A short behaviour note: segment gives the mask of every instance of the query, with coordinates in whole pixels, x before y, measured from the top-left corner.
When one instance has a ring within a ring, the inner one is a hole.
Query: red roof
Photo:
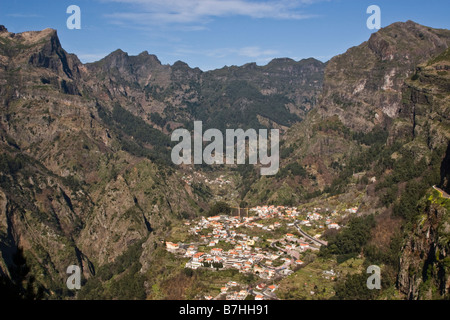
[[[195,254],[194,257],[197,258],[202,256],[203,255],[205,254],[203,252],[199,252]]]

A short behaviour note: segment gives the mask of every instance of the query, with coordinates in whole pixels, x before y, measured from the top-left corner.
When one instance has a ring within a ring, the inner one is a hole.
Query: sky
[[[297,61],[312,57],[324,62],[367,40],[375,30],[370,30],[365,23],[371,15],[366,12],[369,5],[377,5],[381,11],[381,28],[395,22],[411,20],[430,27],[450,29],[450,1],[446,0],[279,0],[50,0],[0,0],[0,25],[5,25],[10,32],[19,32],[52,28],[57,30],[61,43],[67,52],[76,54],[83,63],[98,61],[117,49],[121,49],[131,55],[136,55],[144,51],[155,54],[163,64],[172,64],[178,60],[188,63],[190,67],[198,67],[204,71],[253,62],[263,66],[275,58],[291,58]],[[77,5],[81,11],[81,29],[69,29],[66,22],[71,15],[66,9],[71,5]]]

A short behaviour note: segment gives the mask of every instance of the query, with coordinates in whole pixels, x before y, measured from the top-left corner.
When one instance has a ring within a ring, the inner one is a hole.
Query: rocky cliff
[[[446,50],[450,44],[450,32],[446,30],[432,29],[410,21],[403,23],[395,23],[373,34],[368,41],[350,49],[345,53],[331,59],[326,65],[322,92],[316,108],[310,112],[305,120],[292,126],[284,137],[284,143],[282,147],[282,166],[291,165],[299,165],[307,171],[292,181],[272,179],[270,183],[262,183],[263,193],[268,190],[268,199],[278,199],[280,191],[284,193],[284,197],[296,201],[313,192],[322,191],[339,180],[344,180],[348,183],[348,178],[354,173],[365,172],[374,167],[369,164],[381,153],[375,150],[375,144],[392,146],[396,140],[402,145],[414,139],[415,150],[424,148],[428,151],[439,149],[448,142],[448,131],[444,123],[448,123],[448,94],[445,62],[436,56],[448,54]],[[422,139],[429,139],[428,145],[423,146]],[[271,189],[273,183],[282,188]],[[420,77],[423,68],[424,75]]]
[[[81,265],[85,279],[89,279],[101,265],[113,261],[137,241],[145,241],[154,230],[161,232],[165,222],[179,217],[181,213],[194,214],[198,211],[196,196],[189,196],[181,181],[168,166],[157,165],[147,155],[157,142],[131,138],[130,126],[135,118],[118,106],[129,123],[121,122],[105,111],[113,108],[109,99],[104,99],[89,88],[90,72],[75,56],[68,54],[61,48],[56,31],[48,29],[41,32],[9,33],[4,27],[0,35],[0,99],[1,103],[0,124],[1,171],[0,175],[1,239],[0,274],[9,275],[14,284],[20,287],[22,281],[32,281],[36,291],[41,287],[46,297],[59,296],[64,289],[65,269],[72,264]],[[17,278],[13,272],[17,266],[14,261],[20,247],[29,270],[27,279]],[[144,125],[139,132],[144,137],[153,137],[160,131]],[[142,146],[143,142],[155,144]]]
[[[297,62],[290,59],[276,59],[265,66],[250,64],[239,67],[233,66],[207,72],[203,72],[197,68],[193,69],[179,60],[173,65],[162,65],[156,57],[145,52],[137,56],[130,56],[119,49],[100,61],[86,66],[91,75],[88,82],[95,95],[118,102],[135,115],[166,132],[181,125],[189,125],[193,119],[202,120],[205,126],[213,128],[238,127],[267,127],[271,124],[287,127],[306,116],[307,112],[315,106],[322,87],[324,64],[316,59],[307,59]]]
[[[449,216],[450,201],[441,198],[436,193],[425,200],[421,215],[417,220],[402,248],[402,254],[400,260],[400,270],[398,276],[398,287],[401,292],[406,295],[407,299],[415,300],[419,299],[424,300],[448,298],[450,293],[450,214]]]

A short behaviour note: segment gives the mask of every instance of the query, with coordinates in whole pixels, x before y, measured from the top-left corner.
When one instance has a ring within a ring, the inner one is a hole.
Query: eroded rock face
[[[417,66],[445,50],[450,45],[450,33],[432,29],[408,21],[404,23],[395,23],[373,34],[368,41],[356,47],[350,49],[345,53],[333,58],[328,62],[325,73],[324,90],[318,110],[323,116],[328,117],[338,115],[343,124],[357,131],[369,132],[377,124],[385,125],[389,119],[396,118],[402,104],[402,93],[405,79],[413,75]]]
[[[431,59],[447,52],[450,41],[450,32],[446,30],[438,30],[424,27],[411,22],[393,24],[372,35],[368,41],[358,46],[351,48],[346,52],[331,59],[327,64],[324,77],[323,92],[316,107],[308,115],[305,120],[292,126],[285,138],[285,146],[293,149],[292,154],[281,161],[287,163],[299,161],[316,179],[317,184],[313,185],[304,179],[302,186],[310,192],[321,190],[330,184],[341,172],[335,164],[348,165],[347,161],[359,153],[361,149],[357,142],[350,137],[353,133],[368,133],[374,130],[383,131],[388,135],[387,144],[391,146],[394,141],[415,139],[414,145],[417,144],[418,156],[424,155],[429,150],[434,150],[448,144],[450,137],[447,130],[442,130],[442,123],[449,123],[448,92],[449,79],[444,73],[448,64],[444,58],[429,66],[426,66]],[[417,80],[411,80],[412,76],[417,73]],[[293,185],[300,183],[296,180]]]
[[[35,284],[44,287],[46,296],[59,295],[65,290],[66,270],[69,265],[79,265],[86,280],[96,273],[96,268],[115,259],[128,249],[130,244],[144,239],[163,221],[173,219],[182,210],[190,214],[194,213],[188,202],[184,193],[176,191],[183,188],[176,176],[160,177],[167,172],[147,159],[123,151],[117,130],[104,123],[99,114],[99,99],[105,108],[112,108],[111,101],[95,95],[89,84],[89,70],[74,56],[66,53],[61,47],[55,30],[47,29],[41,32],[10,33],[4,28],[0,33],[0,166],[0,274],[12,278],[16,276],[10,272],[19,268],[12,259],[19,247],[23,249],[26,264],[35,280]],[[152,60],[157,65],[156,57],[145,54],[140,58],[145,60],[142,68],[149,67],[145,63]],[[160,200],[157,215],[154,209],[156,200]],[[171,193],[167,192],[165,185],[170,185]],[[154,183],[161,184],[157,189]]]
[[[445,208],[431,204],[420,219],[411,236],[409,236],[402,249],[402,255],[400,261],[400,271],[398,275],[398,287],[400,291],[406,295],[408,299],[414,300],[423,299],[437,299],[436,292],[441,296],[450,294],[450,266],[448,265],[450,246],[448,241],[450,234],[450,221],[449,214]]]

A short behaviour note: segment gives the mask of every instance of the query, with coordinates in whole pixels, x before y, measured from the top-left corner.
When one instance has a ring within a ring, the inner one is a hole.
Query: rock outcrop
[[[400,260],[400,270],[398,276],[398,287],[401,292],[406,295],[407,299],[416,300],[420,299],[423,300],[438,299],[450,295],[450,215],[447,209],[429,200],[424,211],[402,249],[402,254]]]

